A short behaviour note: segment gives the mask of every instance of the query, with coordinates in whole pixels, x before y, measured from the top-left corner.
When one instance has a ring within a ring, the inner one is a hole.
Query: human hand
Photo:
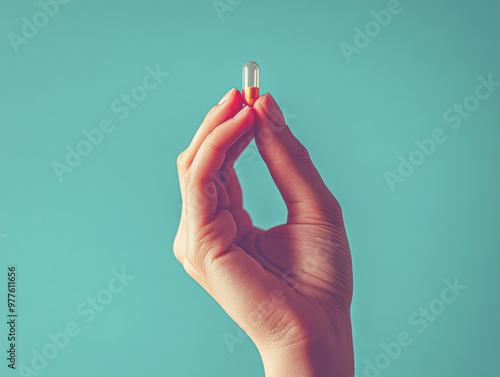
[[[211,108],[188,148],[179,155],[178,168],[183,207],[178,231],[174,241],[174,253],[185,269],[222,307],[249,336],[255,343],[262,357],[267,376],[334,376],[349,377],[354,374],[350,310],[352,291],[352,273],[350,253],[339,204],[327,188],[310,159],[306,150],[291,133],[278,106],[269,94],[260,97],[252,107],[242,107],[240,92],[232,88],[225,101]],[[241,188],[232,164],[254,136],[262,157],[287,206],[288,216],[286,223],[267,230],[256,228],[243,205]]]

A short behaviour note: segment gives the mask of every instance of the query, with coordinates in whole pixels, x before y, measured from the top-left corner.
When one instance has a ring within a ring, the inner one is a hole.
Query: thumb
[[[268,93],[259,98],[254,105],[256,113],[254,132],[257,147],[266,165],[286,204],[289,214],[289,221],[301,212],[319,209],[318,205],[337,203],[335,199],[326,186],[311,160],[307,150],[292,133],[286,124],[282,113],[272,96]]]

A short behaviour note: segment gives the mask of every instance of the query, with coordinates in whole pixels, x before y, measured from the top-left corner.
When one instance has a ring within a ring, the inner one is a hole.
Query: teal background
[[[171,250],[181,211],[175,158],[187,145],[208,110],[233,86],[241,87],[241,65],[252,59],[261,66],[261,93],[270,92],[286,112],[287,122],[310,153],[321,174],[342,205],[353,257],[355,288],[352,310],[357,376],[364,376],[364,364],[382,352],[380,344],[393,341],[401,331],[408,331],[414,339],[380,376],[498,376],[498,354],[500,349],[498,313],[499,217],[498,181],[500,96],[498,88],[456,131],[442,119],[444,111],[474,93],[479,75],[500,81],[499,8],[498,1],[401,0],[403,10],[348,64],[339,46],[342,41],[353,44],[354,29],[373,19],[369,12],[387,8],[387,1],[238,1],[220,18],[211,1],[70,1],[16,54],[6,34],[21,32],[22,17],[31,18],[41,7],[34,1],[1,0],[0,19],[0,271],[0,295],[5,296],[7,265],[18,265],[18,363],[30,367],[33,347],[39,351],[50,341],[47,334],[60,332],[68,322],[75,321],[82,330],[38,376],[264,376],[260,358],[249,338],[229,349],[222,335],[238,336],[237,326],[199,286],[187,276]],[[267,228],[285,220],[285,209],[266,169],[251,145],[238,164],[247,205],[257,225]],[[383,177],[386,171],[396,172],[399,154],[407,157],[415,148],[414,139],[428,138],[435,127],[443,128],[449,138],[392,193]],[[60,183],[51,166],[53,161],[65,162],[66,148],[84,139],[81,130],[95,128],[107,116],[117,127]],[[74,309],[107,285],[112,269],[124,269],[136,278],[88,325]],[[124,121],[109,109],[112,101],[142,82],[147,66],[171,73]],[[455,280],[468,287],[421,335],[408,323],[411,314],[440,296],[444,279]],[[0,348],[5,356],[7,327],[1,327]],[[20,375],[9,370],[2,356],[0,376]],[[7,311],[4,298],[0,312]]]

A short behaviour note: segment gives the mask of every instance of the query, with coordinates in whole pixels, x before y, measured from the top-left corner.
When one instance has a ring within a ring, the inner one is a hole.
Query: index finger
[[[241,94],[237,89],[233,88],[221,99],[221,101],[210,110],[205,117],[202,123],[196,132],[190,144],[184,153],[185,163],[185,167],[188,168],[191,164],[199,148],[205,139],[216,127],[235,116],[242,107],[241,100]]]
[[[185,176],[188,217],[189,221],[200,224],[210,220],[217,208],[217,198],[214,178],[222,167],[228,149],[235,143],[247,132],[252,129],[254,121],[254,108],[244,107],[234,118],[230,119],[219,126],[214,130],[205,138]]]

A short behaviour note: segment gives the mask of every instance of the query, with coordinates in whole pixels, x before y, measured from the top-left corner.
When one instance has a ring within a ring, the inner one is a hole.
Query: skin
[[[179,227],[174,242],[174,254],[189,275],[201,285],[251,338],[260,352],[267,377],[295,376],[314,377],[349,377],[354,375],[350,306],[352,297],[352,276],[351,257],[340,206],[324,183],[304,147],[291,133],[278,106],[270,94],[262,95],[252,107],[242,107],[241,92],[232,88],[219,104],[210,110],[187,149],[180,154],[177,162],[183,206]],[[288,215],[286,223],[267,230],[254,227],[250,216],[243,206],[242,193],[233,165],[236,159],[254,136],[260,153],[286,204]]]

